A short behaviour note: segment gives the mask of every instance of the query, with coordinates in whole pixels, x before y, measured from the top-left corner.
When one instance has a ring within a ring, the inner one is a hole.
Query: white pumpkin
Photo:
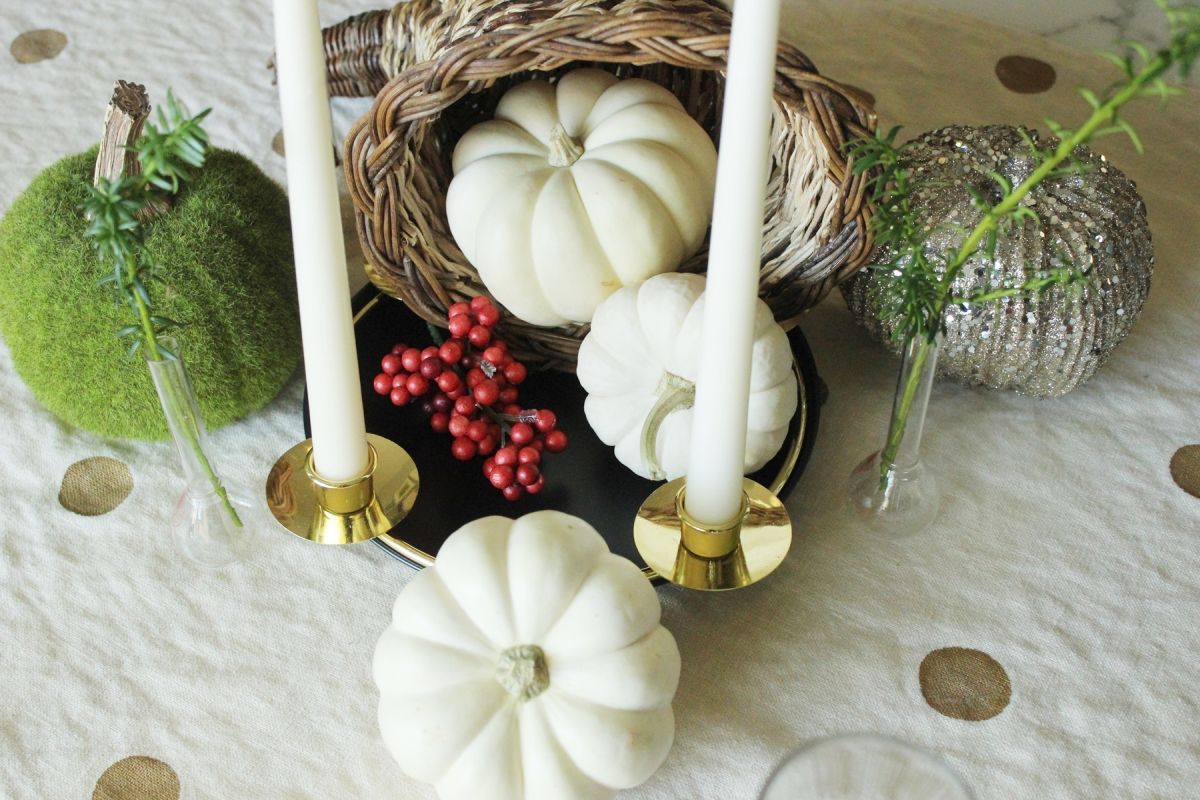
[[[717,158],[713,142],[669,90],[641,78],[621,81],[600,69],[580,69],[567,73],[555,84],[537,80],[518,85],[502,96],[493,119],[474,126],[458,141],[453,156],[453,177],[447,195],[447,217],[453,237],[490,292],[514,315],[533,324],[549,326],[589,321],[599,303],[621,286],[675,269],[701,246],[710,220]]]
[[[600,800],[645,781],[663,762],[673,742],[674,720],[670,704],[679,682],[680,656],[672,635],[659,624],[661,608],[650,582],[634,564],[609,552],[601,536],[583,520],[555,511],[539,511],[515,520],[490,516],[464,526],[445,541],[434,565],[416,576],[395,601],[392,623],[376,645],[373,673],[381,694],[379,721],[384,743],[407,775],[434,784],[442,800]]]
[[[577,375],[587,394],[584,413],[600,440],[614,447],[618,460],[637,474],[653,480],[674,479],[685,474],[690,446],[694,385],[699,367],[705,279],[697,275],[675,273],[653,277],[639,286],[622,288],[599,307],[578,353]],[[759,299],[756,315],[744,468],[747,474],[762,468],[779,449],[798,405],[798,386],[792,370],[793,357],[786,334],[775,321],[768,306]]]

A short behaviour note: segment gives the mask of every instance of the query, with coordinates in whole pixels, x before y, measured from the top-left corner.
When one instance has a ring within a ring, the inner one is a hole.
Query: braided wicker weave
[[[729,38],[730,12],[705,0],[412,0],[389,11],[357,16],[325,33],[331,84],[339,93],[378,93],[371,112],[355,124],[346,141],[344,163],[370,280],[431,322],[442,324],[449,304],[487,291],[449,233],[445,207],[454,144],[469,127],[491,116],[503,91],[539,73],[552,79],[573,66],[601,66],[622,77],[640,76],[668,87],[714,138],[719,138],[719,112]],[[863,177],[853,177],[842,151],[847,139],[875,127],[874,113],[860,95],[823,76],[803,54],[789,45],[779,46],[772,167],[765,220],[760,294],[785,326],[857,269],[870,251]],[[500,333],[522,360],[571,371],[586,324],[545,329],[507,318]],[[707,258],[707,246],[680,268],[702,272]]]

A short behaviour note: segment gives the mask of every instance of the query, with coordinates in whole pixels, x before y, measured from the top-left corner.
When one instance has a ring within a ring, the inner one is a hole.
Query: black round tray
[[[461,463],[450,455],[451,437],[431,431],[426,415],[415,405],[398,408],[371,389],[381,358],[397,342],[422,347],[432,342],[424,322],[400,302],[369,286],[354,296],[355,332],[367,430],[401,444],[408,451],[419,469],[420,487],[414,510],[394,530],[374,541],[393,556],[415,567],[429,566],[445,539],[465,523],[489,515],[513,517],[541,509],[555,509],[584,518],[602,534],[612,551],[646,568],[633,543],[632,528],[639,507],[659,484],[636,476],[616,459],[612,449],[597,438],[587,422],[583,408],[586,395],[574,375],[560,372],[532,372],[521,387],[521,404],[552,409],[570,442],[566,452],[547,456],[543,463],[547,482],[543,492],[509,503],[485,479],[480,458]],[[788,334],[799,374],[800,403],[783,449],[765,467],[751,477],[785,497],[807,464],[817,434],[819,410],[817,369],[806,340],[798,328]],[[303,409],[305,434],[311,435],[306,392]]]

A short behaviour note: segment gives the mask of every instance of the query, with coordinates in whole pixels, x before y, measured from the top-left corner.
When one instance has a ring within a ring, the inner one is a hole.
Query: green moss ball
[[[268,403],[290,377],[299,361],[300,341],[286,194],[248,159],[232,152],[216,150],[170,212],[147,225],[146,250],[165,282],[151,287],[156,313],[184,324],[176,334],[208,427],[223,426]],[[114,335],[119,328],[137,321],[112,287],[96,283],[112,269],[99,261],[84,233],[85,221],[80,207],[86,198],[96,155],[96,149],[60,160],[39,175],[0,221],[0,331],[9,346],[17,370],[44,407],[69,424],[112,438],[166,438],[168,433],[145,361],[126,357],[128,346]]]

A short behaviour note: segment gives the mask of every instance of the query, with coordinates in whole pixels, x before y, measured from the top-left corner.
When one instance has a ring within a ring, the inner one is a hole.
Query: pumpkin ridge
[[[603,788],[611,794],[618,792],[620,788],[595,778],[583,771],[568,750],[563,746],[559,732],[546,711],[545,704],[531,704],[524,707],[525,713],[539,714],[542,724],[547,734],[544,744],[553,748],[556,757],[555,762],[564,772],[569,771],[578,777],[571,783],[589,783]]]
[[[485,647],[494,647],[492,640],[484,631],[459,600],[448,584],[442,579],[441,575],[435,572],[433,577],[445,599],[450,602],[459,613],[463,621],[470,625],[471,630]],[[506,575],[506,589],[508,583]],[[426,638],[414,636],[413,638]],[[435,641],[430,639],[426,641]]]
[[[594,163],[599,162],[609,169],[619,173],[643,188],[645,194],[651,197],[672,223],[679,238],[684,260],[690,255],[691,249],[683,239],[685,227],[655,189],[638,175],[631,172],[623,166],[603,156],[604,149],[626,146],[634,144],[672,155],[685,167],[690,167],[685,159],[674,149],[656,140],[650,139],[630,139],[619,142],[613,142],[585,152],[582,158]]]
[[[623,168],[605,160],[593,159],[586,159],[589,163],[619,175],[633,187],[632,191],[638,198],[650,198],[649,205],[658,209],[666,220],[670,221],[670,231],[679,254],[678,259],[670,259],[676,268],[686,258],[687,250],[682,233],[677,227],[673,216],[653,190],[639,178]],[[613,277],[620,286],[635,284],[640,281],[634,276],[626,277],[617,266],[620,262],[608,249],[607,242],[595,233],[595,223],[592,209],[579,191],[575,170],[570,170],[571,179],[587,217],[588,225],[596,239],[600,250],[604,255]],[[614,236],[614,242],[619,240]]]
[[[515,723],[514,707],[510,697],[508,702],[503,703],[489,716],[484,724],[480,725],[474,736],[466,743],[440,776],[432,782],[436,787],[458,768],[459,763],[469,756],[473,756],[472,749],[477,742],[487,734],[493,725],[506,724],[511,727]],[[502,716],[508,716],[507,721],[497,721]],[[519,738],[511,736],[507,738],[510,742]]]
[[[595,224],[580,191],[573,171],[569,168],[564,170],[568,184],[578,201],[580,207],[585,213],[579,215],[586,224],[586,231],[590,236],[593,249],[602,254],[609,274],[608,279],[620,280],[613,263],[613,259],[606,249],[602,240],[595,228]]]

